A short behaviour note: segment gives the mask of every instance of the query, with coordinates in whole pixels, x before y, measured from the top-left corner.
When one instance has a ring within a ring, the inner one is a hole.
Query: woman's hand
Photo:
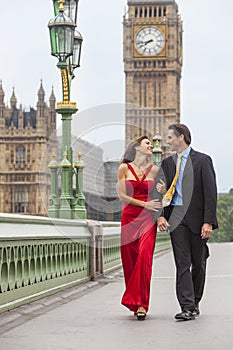
[[[165,194],[166,190],[166,185],[165,183],[161,178],[160,181],[157,183],[156,188],[159,193],[164,194]]]
[[[161,201],[160,203],[158,199],[155,199],[147,202],[145,202],[145,208],[149,210],[151,210],[157,212],[159,208],[163,208],[162,207]]]
[[[157,220],[157,224],[158,228],[161,232],[167,231],[167,230],[169,227],[170,226],[167,221],[162,215],[161,218],[160,216]]]

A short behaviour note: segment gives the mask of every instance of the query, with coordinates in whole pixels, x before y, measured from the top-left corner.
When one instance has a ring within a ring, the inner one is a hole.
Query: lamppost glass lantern
[[[76,23],[77,21],[78,4],[79,0],[65,0],[64,3],[64,11],[68,17],[72,19],[72,21]],[[53,0],[54,12],[55,16],[58,14],[59,10],[59,4],[58,0]]]
[[[65,12],[68,16],[70,18],[74,21],[73,22],[77,23],[77,19],[78,5],[79,0],[65,0],[64,5],[64,10]]]
[[[48,26],[50,31],[51,53],[52,55],[57,57],[60,62],[65,62],[68,57],[72,55],[73,51],[74,39],[74,35],[76,24],[64,13],[63,8],[60,8],[57,16],[49,22]]]
[[[54,14],[56,17],[59,12],[59,4],[58,0],[53,0],[54,12]]]
[[[153,138],[153,142],[152,140],[153,146],[153,161],[155,165],[160,166],[162,161],[162,150],[161,146],[162,142],[162,136],[157,133]]]
[[[71,60],[71,64],[73,69],[80,67],[81,50],[83,39],[80,33],[76,30],[75,29],[74,41],[73,50],[73,54]]]

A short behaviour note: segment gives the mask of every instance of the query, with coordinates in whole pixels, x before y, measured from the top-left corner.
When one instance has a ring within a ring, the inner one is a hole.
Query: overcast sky
[[[233,70],[232,66],[233,48],[232,40],[233,26],[232,16],[233,4],[231,0],[197,0],[193,1],[177,0],[184,27],[184,63],[182,75],[181,121],[190,127],[193,137],[192,147],[212,155],[216,170],[219,191],[228,192],[233,186],[233,165],[231,151],[232,130]],[[77,102],[80,111],[74,118],[74,129],[76,134],[100,145],[116,144],[115,154],[106,154],[105,158],[110,159],[121,155],[123,142],[124,78],[122,55],[122,20],[127,0],[79,0],[78,28],[84,38],[81,62],[81,68],[77,70],[72,86],[72,100]],[[5,93],[5,102],[9,101],[14,86],[18,103],[22,103],[26,108],[30,105],[35,107],[41,78],[48,99],[53,85],[58,102],[61,98],[61,81],[56,59],[50,55],[49,33],[47,26],[49,20],[54,17],[53,12],[52,0],[43,0],[39,2],[25,0],[20,3],[5,2],[1,9],[0,33],[1,37],[0,77]]]

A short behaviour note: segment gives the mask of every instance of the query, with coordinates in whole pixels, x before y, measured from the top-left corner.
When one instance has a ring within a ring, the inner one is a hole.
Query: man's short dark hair
[[[178,124],[173,124],[169,125],[168,129],[173,130],[176,136],[184,135],[184,140],[187,145],[190,145],[191,141],[191,135],[190,131],[187,126],[183,124],[180,124],[176,123]]]

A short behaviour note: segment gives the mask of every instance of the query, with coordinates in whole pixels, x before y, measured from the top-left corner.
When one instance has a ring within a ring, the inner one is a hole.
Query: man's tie
[[[175,187],[179,176],[179,172],[181,163],[182,154],[181,153],[179,154],[178,152],[177,156],[178,156],[176,167],[176,172],[174,178],[170,187],[165,194],[162,201],[163,207],[169,206],[172,200],[173,196],[175,192]]]

